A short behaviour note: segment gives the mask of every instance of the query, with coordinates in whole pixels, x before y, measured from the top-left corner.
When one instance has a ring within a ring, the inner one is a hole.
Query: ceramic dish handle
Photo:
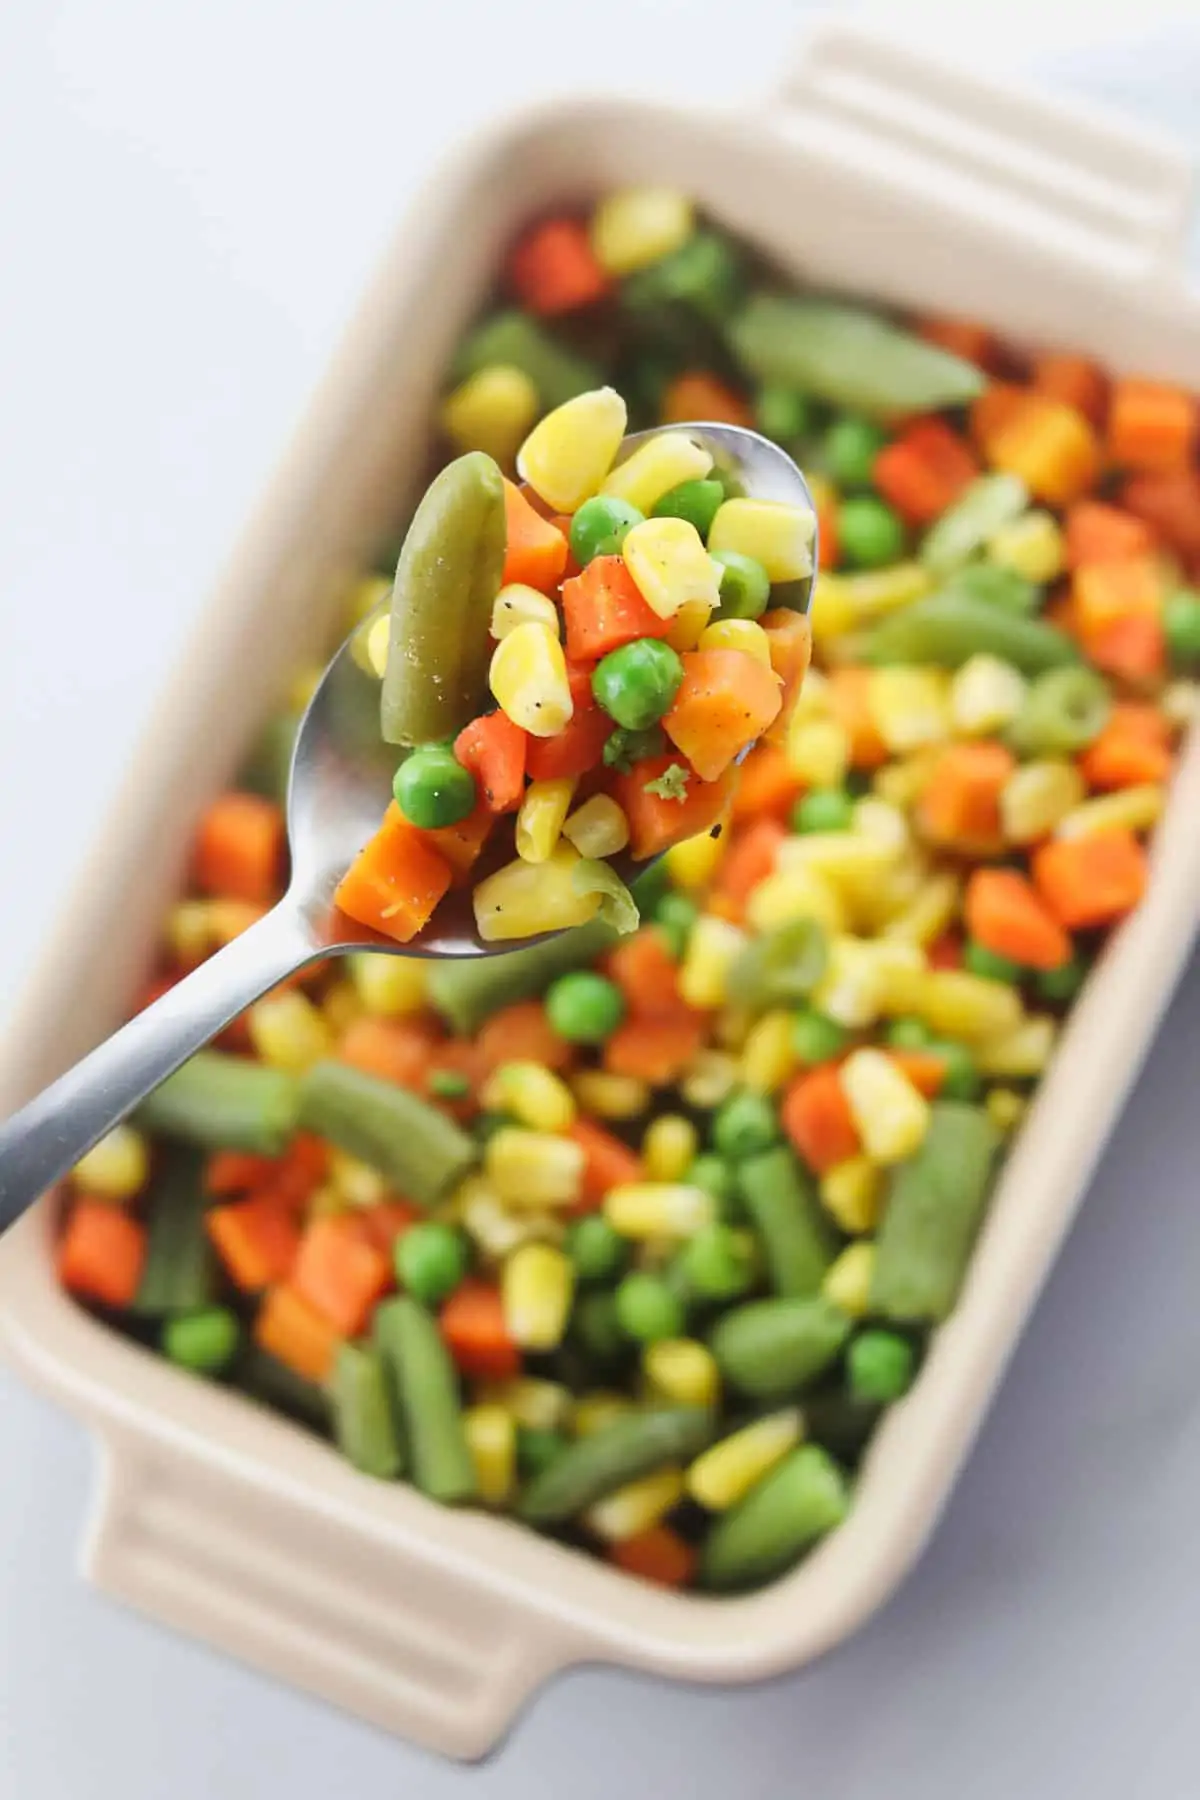
[[[562,1630],[435,1565],[428,1548],[406,1548],[400,1532],[383,1524],[373,1541],[363,1533],[360,1513],[348,1527],[331,1508],[320,1514],[277,1481],[267,1492],[224,1466],[204,1465],[177,1444],[154,1443],[107,1429],[103,1437],[104,1473],[84,1557],[85,1574],[106,1592],[140,1610],[383,1728],[446,1755],[469,1760],[485,1754],[503,1736],[536,1686],[572,1659],[561,1644]]]
[[[816,28],[779,95],[786,135],[816,157],[858,170],[875,183],[920,193],[926,204],[994,224],[1144,281],[1182,272],[1196,172],[1176,146],[1142,126],[1115,124],[1108,113],[1006,87],[869,28],[833,23]]]

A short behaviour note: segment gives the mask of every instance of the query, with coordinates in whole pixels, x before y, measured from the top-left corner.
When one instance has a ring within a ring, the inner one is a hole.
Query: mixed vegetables
[[[612,383],[640,426],[694,418],[757,423],[810,470],[821,519],[814,658],[785,730],[753,749],[719,822],[673,845],[635,884],[642,925],[622,937],[602,917],[513,953],[461,965],[364,954],[308,971],[261,1001],[78,1165],[66,1200],[59,1269],[72,1293],[185,1368],[228,1383],[330,1436],[357,1468],[443,1500],[506,1512],[651,1582],[729,1592],[771,1580],[845,1517],[859,1459],[882,1412],[915,1381],[930,1334],[954,1307],[999,1165],[1106,933],[1138,904],[1150,877],[1145,841],[1164,807],[1178,738],[1194,716],[1200,637],[1200,492],[1193,397],[1065,354],[1032,352],[961,320],[895,321],[867,309],[796,295],[675,193],[641,190],[532,225],[508,254],[503,303],[467,337],[441,409],[445,450],[509,469],[539,416]],[[234,792],[214,800],[199,827],[190,891],[167,922],[156,993],[256,918],[280,890],[283,848],[277,772],[307,676]],[[638,667],[612,686],[617,731],[654,730],[659,633],[644,632]],[[586,583],[621,515],[583,505],[568,530]],[[761,579],[729,562],[732,623],[763,628]],[[353,596],[361,619],[387,594],[389,570]],[[699,473],[688,507],[722,506]]]

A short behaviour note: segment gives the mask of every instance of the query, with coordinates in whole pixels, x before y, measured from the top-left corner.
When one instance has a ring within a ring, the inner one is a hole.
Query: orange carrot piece
[[[502,711],[498,710],[474,720],[459,733],[454,745],[455,759],[472,773],[485,805],[496,815],[516,811],[524,794],[528,741],[527,734]]]
[[[1153,534],[1147,524],[1129,512],[1095,499],[1081,499],[1068,509],[1065,519],[1066,560],[1071,569],[1147,556],[1155,549]]]
[[[1115,382],[1109,411],[1106,448],[1111,462],[1134,471],[1153,473],[1175,473],[1190,470],[1198,433],[1196,400],[1182,389],[1163,383],[1126,377]]]
[[[606,974],[622,991],[630,1016],[646,1019],[678,1019],[681,1015],[694,1016],[679,994],[678,965],[670,951],[667,938],[657,926],[648,924],[622,939],[609,954],[604,965]]]
[[[227,1272],[235,1285],[247,1292],[257,1292],[286,1279],[292,1269],[301,1236],[292,1210],[270,1193],[251,1195],[246,1199],[210,1209],[205,1216],[206,1229]]]
[[[1101,790],[1116,790],[1123,787],[1164,781],[1170,773],[1172,762],[1168,725],[1158,708],[1151,704],[1121,703],[1114,706],[1101,733],[1078,758],[1078,766],[1089,786]]]
[[[821,1174],[858,1153],[862,1147],[835,1063],[821,1064],[795,1079],[784,1092],[780,1112],[784,1130],[797,1152],[815,1173]]]
[[[289,1204],[304,1205],[328,1173],[330,1152],[328,1142],[312,1133],[300,1132],[294,1137],[280,1160],[278,1170],[268,1185],[272,1193]]]
[[[1156,562],[1149,556],[1084,567],[1075,574],[1071,588],[1076,636],[1089,658],[1098,668],[1135,682],[1151,679],[1166,672],[1166,647],[1162,619],[1164,596],[1162,575]]]
[[[849,666],[832,670],[826,678],[830,709],[850,736],[850,764],[854,769],[870,770],[880,767],[889,760],[889,751],[875,724],[870,699],[872,681],[870,669],[859,666]]]
[[[546,594],[553,594],[562,578],[568,556],[568,543],[562,532],[538,511],[524,491],[506,478],[504,484],[507,535],[505,560],[502,573],[503,584],[520,583],[531,586]]]
[[[612,1188],[641,1179],[644,1172],[641,1158],[623,1140],[588,1118],[580,1117],[573,1124],[569,1134],[584,1151],[583,1198],[573,1211],[593,1210],[602,1203]]]
[[[217,1197],[242,1194],[265,1187],[280,1169],[280,1159],[234,1150],[220,1150],[209,1156],[205,1165],[203,1183],[206,1192]]]
[[[1031,863],[1035,884],[1051,911],[1068,931],[1112,924],[1137,906],[1148,885],[1149,869],[1145,851],[1133,833],[1121,827],[1072,839],[1053,839],[1036,850]]]
[[[947,1068],[944,1058],[933,1050],[905,1050],[889,1049],[887,1053],[894,1064],[926,1099],[936,1098],[946,1080]]]
[[[927,341],[985,369],[996,355],[996,343],[993,333],[985,326],[973,321],[939,316],[926,318],[919,322],[917,329],[919,335]]]
[[[1000,792],[1017,766],[1011,751],[996,741],[951,743],[941,752],[916,806],[916,821],[923,836],[935,843],[949,848],[986,854],[999,848],[1003,843],[999,805]]]
[[[667,1526],[660,1524],[610,1545],[609,1556],[614,1565],[629,1574],[663,1587],[674,1589],[686,1588],[693,1579],[698,1561],[697,1552],[680,1534]]]
[[[685,371],[670,382],[664,391],[660,407],[660,422],[664,424],[707,421],[751,428],[754,422],[752,410],[741,394],[706,370]]]
[[[531,737],[528,744],[527,773],[533,781],[581,777],[601,764],[603,749],[613,729],[613,721],[594,701],[591,684],[591,667],[573,663],[568,665],[568,682],[574,710],[566,725],[551,738]]]
[[[630,852],[635,861],[658,855],[676,843],[717,826],[735,789],[735,770],[727,770],[717,781],[704,781],[692,772],[687,778],[685,796],[681,801],[648,792],[645,784],[658,780],[680,758],[667,754],[637,762],[628,774],[618,775],[612,789],[626,816],[630,829]]]
[[[519,1061],[537,1062],[556,1072],[567,1068],[573,1060],[573,1047],[551,1027],[543,1002],[533,999],[513,1003],[494,1012],[478,1031],[476,1046],[484,1072],[488,1072],[506,1062]]]
[[[118,1309],[132,1304],[140,1284],[146,1251],[147,1236],[144,1226],[117,1205],[81,1195],[73,1205],[58,1248],[57,1269],[61,1284],[76,1295]]]
[[[1037,499],[1063,508],[1092,489],[1100,470],[1100,444],[1090,421],[1076,408],[1031,389],[992,388],[973,404],[972,426],[987,462],[994,468],[1020,477]]]
[[[1032,368],[1032,385],[1036,391],[1071,406],[1084,415],[1096,428],[1103,424],[1108,399],[1108,384],[1104,373],[1096,363],[1084,357],[1063,353],[1045,353],[1034,358]]]
[[[553,217],[534,224],[519,237],[508,257],[506,272],[507,284],[526,311],[549,318],[594,304],[608,292],[612,282],[593,253],[586,224],[576,217]]]
[[[704,1042],[706,1025],[697,1017],[693,1020],[681,1017],[668,1019],[628,1019],[606,1042],[603,1051],[603,1065],[610,1073],[634,1077],[656,1087],[672,1084],[685,1074]]]
[[[448,860],[424,840],[420,832],[405,819],[393,802],[388,809],[382,825],[357,857],[335,891],[334,903],[353,920],[405,944],[427,924],[451,884],[452,870]]]
[[[376,1304],[392,1284],[391,1262],[364,1228],[361,1219],[345,1214],[313,1218],[304,1231],[291,1272],[289,1285],[343,1337],[356,1337],[364,1330]]]
[[[620,555],[594,556],[582,573],[564,582],[562,590],[566,652],[570,663],[586,665],[641,637],[665,637],[673,622],[654,613],[641,594]]]
[[[736,825],[764,817],[785,821],[801,791],[802,784],[794,774],[784,750],[776,745],[763,743],[753,750],[742,765],[733,803],[732,817]]]
[[[767,637],[772,668],[781,681],[781,706],[776,718],[764,735],[764,744],[782,746],[786,740],[787,730],[810,663],[812,650],[812,632],[808,616],[787,608],[776,608],[764,614],[759,622]],[[820,552],[824,561],[824,543]]]
[[[323,1384],[331,1373],[340,1342],[335,1327],[289,1286],[274,1286],[265,1294],[256,1318],[253,1336],[259,1347],[297,1374],[316,1384]]]
[[[871,474],[879,492],[911,525],[929,524],[958,499],[979,473],[976,457],[962,436],[938,417],[916,420],[877,455]]]
[[[473,811],[464,819],[453,825],[422,830],[420,836],[450,865],[455,885],[460,885],[470,873],[481,852],[495,822],[495,814],[484,795],[480,796]]]
[[[460,1371],[469,1378],[484,1380],[508,1380],[521,1371],[521,1352],[509,1335],[499,1289],[492,1283],[476,1277],[462,1282],[441,1308],[439,1320],[442,1335]]]
[[[748,899],[758,884],[774,871],[779,848],[789,835],[783,825],[775,818],[760,818],[737,834],[719,867],[716,878],[716,891],[732,904],[735,910],[735,920],[743,917]]]
[[[1167,474],[1150,474],[1134,476],[1124,484],[1119,496],[1120,505],[1144,521],[1161,540],[1192,566],[1200,560],[1200,476],[1190,470]]]
[[[196,838],[193,874],[196,888],[205,894],[269,905],[280,892],[285,840],[282,808],[260,795],[232,791],[215,799],[202,816]]]
[[[388,1019],[365,1015],[354,1020],[346,1027],[337,1048],[337,1059],[376,1078],[410,1089],[418,1088],[438,1037],[437,1031],[426,1021],[419,1019]]]
[[[1026,877],[1013,869],[979,868],[970,875],[964,898],[964,918],[971,937],[985,948],[1024,967],[1047,971],[1060,968],[1071,959],[1072,941]]]
[[[715,781],[730,767],[739,753],[763,734],[781,710],[782,696],[778,676],[742,650],[695,650],[682,655],[683,677],[672,705],[661,721],[665,732],[703,780]]]

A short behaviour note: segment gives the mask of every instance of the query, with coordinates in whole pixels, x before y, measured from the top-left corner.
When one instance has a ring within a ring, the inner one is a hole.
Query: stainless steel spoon
[[[378,683],[363,673],[351,656],[349,638],[330,662],[299,725],[291,767],[287,811],[292,876],[286,893],[273,910],[115,1033],[0,1127],[0,1231],[7,1227],[154,1088],[260,996],[296,970],[329,954],[361,950],[450,958],[502,954],[522,946],[513,943],[485,944],[476,934],[469,893],[443,901],[429,928],[408,946],[377,936],[332,908],[333,891],[348,865],[376,828],[389,800],[398,753],[381,741],[378,724]],[[801,472],[784,452],[752,431],[726,425],[686,424],[628,436],[622,447],[622,459],[648,437],[679,431],[710,449],[716,467],[750,496],[813,507]],[[648,865],[613,859],[626,880]],[[794,597],[807,608],[808,592]]]

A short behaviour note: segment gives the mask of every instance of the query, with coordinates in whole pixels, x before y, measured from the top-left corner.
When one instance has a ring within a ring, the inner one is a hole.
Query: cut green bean
[[[413,1482],[422,1492],[449,1505],[477,1499],[477,1477],[464,1430],[457,1373],[434,1316],[415,1301],[402,1297],[387,1301],[376,1310],[373,1327],[375,1343],[384,1362],[397,1399],[405,1433]]]
[[[938,593],[944,598],[953,596],[980,602],[1018,616],[1027,617],[1037,612],[1042,600],[1042,590],[1034,583],[1014,569],[985,560],[968,563],[954,571],[942,585]]]
[[[1103,729],[1111,710],[1111,697],[1106,682],[1095,670],[1082,666],[1045,672],[1029,685],[1019,711],[1005,734],[1020,757],[1075,755],[1092,743]]]
[[[1029,503],[1028,490],[1019,478],[1010,474],[998,473],[981,476],[971,483],[958,500],[942,514],[926,533],[920,546],[919,559],[935,576],[949,575],[981,551],[991,535],[1019,516]]]
[[[932,1108],[928,1132],[918,1153],[895,1171],[877,1237],[870,1300],[871,1314],[896,1322],[940,1322],[950,1313],[957,1299],[988,1198],[991,1170],[1001,1136],[983,1110],[958,1102],[937,1102]]]
[[[223,1373],[235,1358],[241,1341],[242,1327],[236,1315],[229,1308],[212,1306],[167,1318],[162,1330],[161,1344],[164,1355],[178,1365],[198,1374],[213,1376]]]
[[[200,1158],[194,1151],[174,1150],[153,1183],[148,1200],[147,1247],[140,1284],[131,1309],[136,1316],[163,1318],[208,1307],[218,1292],[218,1277],[214,1249],[205,1227],[207,1199],[201,1184]]]
[[[392,594],[387,665],[381,692],[382,735],[388,743],[410,747],[453,737],[487,705],[491,613],[502,579],[506,542],[504,486],[499,466],[485,453],[474,450],[450,463],[434,479],[420,503],[401,549]]]
[[[140,1103],[134,1118],[148,1132],[209,1149],[229,1148],[270,1156],[281,1154],[297,1130],[300,1104],[299,1084],[291,1074],[211,1049],[196,1054]]]
[[[300,1119],[304,1126],[381,1171],[398,1191],[418,1205],[433,1205],[478,1162],[478,1148],[470,1136],[442,1112],[405,1089],[335,1061],[321,1061],[309,1069],[300,1080]]]
[[[335,1435],[339,1448],[354,1467],[381,1480],[397,1479],[403,1469],[403,1457],[392,1390],[381,1354],[371,1346],[344,1342],[337,1354],[331,1385]]]
[[[864,647],[864,660],[875,665],[930,663],[955,669],[980,652],[991,653],[1028,675],[1079,662],[1079,650],[1064,633],[1042,621],[1018,616],[989,603],[957,593],[947,592],[928,596],[891,615],[868,635]]]
[[[812,1181],[789,1149],[780,1146],[748,1159],[736,1170],[740,1196],[762,1243],[769,1282],[775,1293],[787,1297],[802,1297],[816,1293],[836,1254],[837,1242],[820,1205]]]
[[[851,1320],[831,1302],[820,1295],[806,1298],[774,1298],[750,1302],[723,1315],[713,1330],[710,1342],[721,1371],[733,1387],[755,1398],[769,1400],[791,1397],[815,1379],[837,1358],[850,1334]]]
[[[276,1411],[327,1436],[332,1430],[332,1404],[324,1387],[307,1380],[252,1342],[244,1345],[235,1370],[236,1384],[251,1398],[272,1411]]]
[[[827,937],[821,926],[812,918],[796,918],[753,939],[738,956],[729,979],[730,992],[737,995],[739,1003],[754,1011],[799,1004],[810,994],[823,975],[828,957]]]
[[[792,1451],[754,1487],[744,1499],[713,1522],[702,1550],[699,1573],[701,1584],[715,1591],[734,1591],[763,1583],[785,1572],[809,1548],[843,1521],[850,1507],[850,1486],[844,1472],[818,1444],[804,1444]]]
[[[568,1521],[608,1494],[632,1481],[670,1464],[688,1463],[708,1445],[715,1434],[715,1415],[700,1407],[673,1407],[629,1412],[584,1439],[577,1440],[528,1484],[518,1503],[519,1515],[531,1524],[548,1525]]]
[[[598,365],[562,345],[528,315],[517,311],[506,311],[492,317],[472,331],[460,347],[455,360],[455,377],[462,379],[490,366],[501,365],[517,368],[527,375],[536,387],[543,409],[551,410],[575,396],[602,386],[605,379]]]
[[[615,944],[618,935],[602,921],[593,921],[528,947],[499,956],[434,962],[429,979],[429,997],[434,1007],[459,1034],[473,1034],[492,1014],[509,1005],[541,995],[559,976],[591,965],[597,957]]]

